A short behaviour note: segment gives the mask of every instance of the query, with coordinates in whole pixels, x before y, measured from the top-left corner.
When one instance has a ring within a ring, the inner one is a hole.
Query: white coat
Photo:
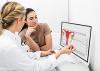
[[[38,59],[40,56],[41,52],[39,52],[33,53],[24,51],[22,46],[21,45],[21,41],[17,35],[7,30],[3,30],[2,36],[1,34],[0,37],[0,71],[49,71],[55,67],[56,60],[57,59],[53,56],[50,57],[50,62],[48,59],[44,61],[39,60],[41,61],[39,61]],[[30,56],[32,57],[29,57]]]

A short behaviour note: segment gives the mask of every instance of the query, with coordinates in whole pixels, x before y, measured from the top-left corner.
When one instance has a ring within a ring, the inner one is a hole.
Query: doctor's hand
[[[67,46],[61,49],[60,52],[61,54],[65,54],[65,53],[69,54],[73,52],[75,49],[73,45],[69,45],[71,46]]]

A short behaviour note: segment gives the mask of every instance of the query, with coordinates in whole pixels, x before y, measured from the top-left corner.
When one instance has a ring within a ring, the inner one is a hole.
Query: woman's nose
[[[37,21],[37,19],[34,19],[33,22],[36,23]]]

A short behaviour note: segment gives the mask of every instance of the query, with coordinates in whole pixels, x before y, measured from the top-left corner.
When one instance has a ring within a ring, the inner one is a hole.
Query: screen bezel
[[[91,37],[92,27],[92,26],[80,24],[73,23],[65,22],[61,22],[61,32],[60,41],[60,45],[64,47],[61,43],[62,41],[62,29],[63,23],[76,25],[80,26],[84,26],[89,28],[90,30],[89,42],[88,51],[87,59],[82,58],[81,56],[74,52],[72,53],[74,54],[78,57],[82,59],[83,60],[88,63],[89,61],[90,48]]]

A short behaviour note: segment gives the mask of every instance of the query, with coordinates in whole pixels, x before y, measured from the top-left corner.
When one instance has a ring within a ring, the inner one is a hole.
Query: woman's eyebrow
[[[30,17],[28,18],[32,18],[34,17]]]

